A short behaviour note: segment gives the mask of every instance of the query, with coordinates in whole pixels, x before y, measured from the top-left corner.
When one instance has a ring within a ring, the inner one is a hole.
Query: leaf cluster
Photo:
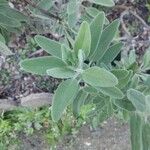
[[[108,104],[103,104],[107,107],[110,107],[110,97],[113,98],[122,99],[124,96],[123,92],[118,88],[122,86],[119,82],[123,77],[118,79],[117,74],[123,74],[129,78],[129,71],[121,69],[116,70],[108,67],[121,50],[122,43],[118,42],[118,43],[113,42],[114,37],[118,29],[119,23],[118,19],[114,21],[105,27],[105,14],[102,12],[97,15],[90,24],[84,21],[81,25],[78,34],[72,42],[71,48],[68,44],[63,44],[39,35],[35,37],[36,42],[48,53],[52,56],[47,56],[35,58],[24,60],[20,63],[22,69],[34,74],[47,75],[52,76],[50,77],[65,79],[59,86],[55,92],[53,100],[52,109],[52,117],[54,121],[58,121],[61,117],[64,111],[68,105],[73,104],[73,109],[77,109],[80,110],[81,105],[84,105],[84,101],[89,97],[93,98],[98,97],[106,102]],[[92,31],[96,30],[96,28],[98,32],[94,35]],[[78,101],[80,98],[82,102]],[[84,82],[84,85],[80,84]],[[77,103],[75,101],[77,97]],[[78,106],[80,108],[74,108]]]

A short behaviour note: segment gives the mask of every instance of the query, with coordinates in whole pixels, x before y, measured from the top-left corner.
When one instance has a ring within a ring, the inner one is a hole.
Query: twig
[[[124,31],[129,38],[133,38],[132,37],[126,26],[124,22],[124,16],[129,14],[128,10],[126,10],[122,12],[120,18],[122,27]]]
[[[60,17],[49,12],[41,8],[35,3],[29,0],[23,0],[34,8],[38,9],[39,10],[44,14],[50,17],[51,18],[58,20],[60,23],[62,21],[62,17],[61,19]]]
[[[42,49],[38,50],[34,52],[29,55],[29,58],[34,56],[37,55],[41,54],[41,53],[45,50]]]
[[[120,17],[121,21],[122,27],[126,34],[130,39],[135,38],[133,37],[132,36],[130,32],[129,32],[124,22],[124,19],[123,19],[125,15],[129,15],[130,14],[137,18],[143,25],[143,26],[149,30],[150,30],[150,27],[138,14],[127,7],[125,11],[122,12]]]
[[[150,30],[150,26],[140,17],[137,13],[131,10],[128,11],[141,22],[144,26]]]
[[[118,9],[127,10],[131,9],[131,6],[129,7],[125,5],[115,5],[113,9]]]

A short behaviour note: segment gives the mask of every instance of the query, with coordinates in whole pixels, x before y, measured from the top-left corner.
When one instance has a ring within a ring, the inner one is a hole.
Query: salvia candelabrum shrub
[[[40,75],[48,75],[52,77],[62,79],[62,81],[55,92],[53,98],[51,109],[52,120],[56,122],[60,120],[64,112],[68,106],[72,107],[73,112],[76,117],[80,116],[80,111],[84,106],[89,105],[93,106],[88,114],[94,125],[106,120],[114,114],[121,113],[125,119],[129,121],[130,123],[132,150],[150,150],[150,126],[149,122],[150,110],[150,76],[146,73],[150,68],[150,51],[148,50],[144,56],[142,62],[138,63],[136,61],[136,56],[134,51],[130,52],[129,56],[121,58],[122,59],[111,64],[114,59],[120,52],[123,46],[122,42],[117,42],[113,40],[119,27],[119,20],[116,20],[106,26],[105,23],[105,14],[101,11],[93,20],[90,24],[84,21],[81,25],[78,33],[75,39],[66,38],[62,43],[54,41],[39,35],[35,36],[35,40],[40,47],[51,55],[23,60],[20,64],[22,69],[28,72]]]

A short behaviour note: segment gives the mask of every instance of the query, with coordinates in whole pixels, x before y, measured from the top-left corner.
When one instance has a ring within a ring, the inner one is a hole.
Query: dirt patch
[[[129,129],[127,124],[123,124],[119,122],[114,119],[111,119],[109,120],[103,124],[103,126],[98,128],[95,130],[91,130],[89,126],[84,126],[79,130],[78,134],[74,136],[70,135],[65,136],[62,140],[61,143],[60,141],[56,147],[56,150],[131,150],[130,143]],[[32,136],[28,136],[22,135],[19,137],[22,143],[19,149],[20,150],[49,150],[51,146],[52,145],[48,144],[47,143],[44,139],[43,135],[38,133]],[[8,150],[12,150],[12,146],[11,148]]]
[[[105,123],[103,127],[99,128],[98,127],[95,131],[91,131],[90,128],[91,127],[86,126],[82,127],[79,132],[78,136],[72,141],[72,144],[67,145],[67,146],[63,144],[63,146],[58,148],[57,150],[131,150],[130,143],[129,129],[127,124],[122,124],[117,121],[114,119],[110,119]]]

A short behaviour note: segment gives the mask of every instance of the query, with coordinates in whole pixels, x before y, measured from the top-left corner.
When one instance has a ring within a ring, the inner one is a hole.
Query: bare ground
[[[74,136],[68,135],[61,140],[55,148],[57,150],[129,150],[131,149],[130,144],[129,129],[127,124],[123,124],[119,122],[114,119],[109,119],[108,121],[104,123],[102,127],[100,127],[93,131],[94,130],[91,131],[90,127],[86,125],[84,126],[80,129],[78,134]],[[20,150],[50,150],[50,148],[51,146],[45,142],[45,141],[41,133],[40,135],[39,133],[29,137],[23,136],[20,137],[20,139],[22,143],[19,149]],[[8,149],[11,150],[15,150],[17,149],[12,147]]]
[[[90,131],[90,128],[87,126],[82,127],[77,137],[76,137],[72,143],[72,146],[71,144],[66,146],[66,145],[57,149],[58,150],[130,150],[130,143],[129,130],[127,125],[125,123],[124,125],[120,123],[113,119],[112,119],[105,123],[103,127],[99,128],[98,128],[94,131]]]

